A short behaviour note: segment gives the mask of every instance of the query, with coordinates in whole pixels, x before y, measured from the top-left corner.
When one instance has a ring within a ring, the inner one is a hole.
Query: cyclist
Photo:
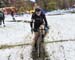
[[[36,47],[36,43],[35,43],[37,41],[39,36],[39,33],[38,33],[40,26],[44,24],[45,28],[46,28],[45,32],[46,32],[44,36],[45,37],[48,31],[48,27],[49,29],[48,25],[45,15],[40,8],[36,8],[34,13],[32,15],[31,19],[32,19],[30,24],[31,28],[31,31],[34,32],[34,37],[35,35],[34,40],[35,42],[34,42]]]

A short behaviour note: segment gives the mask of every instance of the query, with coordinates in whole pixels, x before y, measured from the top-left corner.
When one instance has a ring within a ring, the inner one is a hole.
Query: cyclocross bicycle
[[[36,47],[32,50],[36,51],[32,53],[34,57],[33,60],[50,60],[46,57],[48,57],[48,55],[45,50],[44,41],[45,29],[46,28],[42,25],[39,29],[38,34],[39,32],[39,37],[37,41],[34,43],[36,43]],[[37,48],[37,49],[36,50],[36,48]]]

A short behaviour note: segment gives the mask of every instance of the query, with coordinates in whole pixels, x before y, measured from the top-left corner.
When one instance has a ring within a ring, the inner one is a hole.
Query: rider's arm
[[[34,21],[35,17],[34,19],[34,14],[32,14],[30,25],[32,29],[33,27]]]
[[[48,25],[47,20],[45,15],[43,15],[43,16],[45,23],[46,28]]]
[[[33,18],[30,23],[30,27],[33,28]]]

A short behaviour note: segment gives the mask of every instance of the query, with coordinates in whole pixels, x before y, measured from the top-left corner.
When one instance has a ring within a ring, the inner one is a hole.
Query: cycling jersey
[[[32,15],[31,20],[32,18],[32,20],[30,24],[32,29],[33,25],[32,27],[33,23],[34,23],[34,28],[36,32],[37,28],[38,30],[41,24],[42,25],[44,22],[46,27],[47,25],[47,21],[45,16],[46,15],[41,12],[40,16],[39,16],[34,12]],[[33,22],[33,21],[34,21],[34,22]]]

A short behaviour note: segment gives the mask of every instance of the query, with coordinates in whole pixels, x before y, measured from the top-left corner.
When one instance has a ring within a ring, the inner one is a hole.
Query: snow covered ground
[[[46,15],[59,15],[63,14],[74,13],[75,12],[75,8],[70,8],[68,9],[64,10],[66,9],[60,10],[61,9],[51,11],[46,13]]]
[[[74,58],[75,54],[75,27],[74,29],[75,25],[75,16],[74,18],[75,14],[67,14],[65,15],[51,16],[47,16],[49,22],[50,28],[49,34],[48,35],[45,39],[46,42],[48,42],[53,41],[51,43],[47,44],[46,44],[46,48],[50,57],[51,60],[75,60],[75,56]],[[63,40],[63,42],[61,41],[59,40]],[[69,41],[64,41],[67,40]]]
[[[48,23],[50,27],[50,32],[49,32],[49,35],[50,35],[49,37],[51,37],[52,36],[54,38],[54,40],[64,40],[65,39],[66,40],[66,39],[74,39],[75,38],[75,28],[74,28],[75,27],[75,14],[58,15],[58,16],[47,16],[47,19],[48,19]],[[50,39],[50,38],[49,39]],[[52,40],[52,39],[51,40]]]
[[[51,60],[75,60],[75,48],[74,44],[75,46],[75,40],[74,42],[75,36],[75,14],[64,14],[66,15],[61,15],[47,16],[47,20],[50,28],[49,32],[45,39],[45,42],[47,42],[47,44],[45,44],[46,51],[47,51]],[[5,28],[1,27],[0,28],[0,46],[3,45],[14,45],[18,44],[22,43],[20,44],[28,43],[32,43],[33,39],[32,41],[32,35],[30,31],[30,28],[29,23],[19,22],[8,22],[8,21],[13,19],[11,18],[13,17],[9,16],[10,17],[6,16],[6,20],[5,24],[6,22],[6,26]],[[6,49],[4,48],[0,49],[0,60],[33,60],[29,57],[31,57],[31,54],[30,56],[32,47],[33,46],[29,45],[24,46],[26,45],[22,46],[19,46],[11,48],[6,48]],[[16,18],[16,19],[20,19],[25,20],[25,19],[30,21],[30,19],[31,15],[23,15],[25,16],[17,17]],[[64,41],[61,41],[62,40]],[[70,41],[71,40],[73,41]]]
[[[15,19],[16,20],[20,20],[24,21],[25,20],[30,21],[31,15],[29,14],[25,14],[21,15],[14,15]],[[12,21],[13,20],[11,15],[5,15],[6,19],[5,17],[5,21]]]

